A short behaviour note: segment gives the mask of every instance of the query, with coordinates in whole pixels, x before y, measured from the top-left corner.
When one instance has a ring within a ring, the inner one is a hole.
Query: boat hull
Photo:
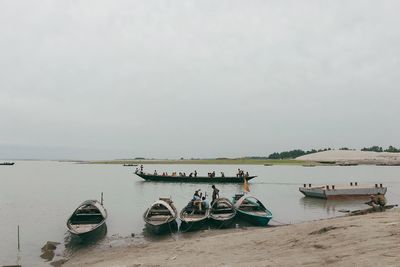
[[[177,176],[171,176],[153,175],[137,173],[135,174],[137,175],[143,179],[148,181],[165,182],[177,182],[184,183],[182,182],[195,183],[243,183],[245,178],[241,177],[242,178],[234,177],[216,177],[212,178],[208,177],[203,177],[197,176],[199,177]],[[248,181],[258,176],[249,176],[249,177],[245,179]]]
[[[214,225],[217,228],[228,228],[232,226],[233,221],[234,221],[236,216],[233,217],[225,220],[220,220],[213,218],[210,217],[209,219],[210,223]]]
[[[241,211],[242,210],[237,210],[238,217],[254,225],[261,226],[267,226],[272,218],[272,216],[257,216],[253,214]]]
[[[208,218],[205,218],[199,221],[191,222],[182,221],[180,226],[180,230],[186,232],[192,231],[199,230],[207,226]]]
[[[174,220],[170,222],[169,222],[159,225],[155,225],[148,223],[146,223],[146,227],[147,231],[151,232],[152,234],[159,235],[170,233],[171,233],[177,230],[178,226],[176,221]]]
[[[338,188],[332,189],[332,186],[328,190],[326,186],[320,186],[316,187],[299,187],[299,191],[307,197],[319,198],[324,199],[348,198],[361,197],[367,197],[371,195],[376,195],[378,194],[385,195],[388,188],[384,187],[372,187],[352,186],[344,188]]]

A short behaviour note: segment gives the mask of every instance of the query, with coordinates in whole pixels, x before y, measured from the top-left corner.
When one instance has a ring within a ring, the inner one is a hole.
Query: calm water
[[[196,188],[211,193],[211,185],[201,184],[190,184],[145,182],[133,174],[133,167],[124,167],[120,165],[92,165],[58,162],[36,161],[21,161],[12,166],[0,166],[0,238],[0,265],[16,263],[17,257],[24,266],[49,266],[39,257],[41,248],[47,240],[62,242],[56,251],[56,258],[65,254],[69,255],[80,249],[90,246],[116,246],[131,242],[158,242],[154,237],[149,237],[143,230],[144,226],[142,215],[146,208],[161,196],[172,197],[179,211],[187,203]],[[359,166],[343,167],[336,166],[307,168],[299,166],[284,166],[178,165],[147,165],[144,170],[152,173],[155,169],[159,172],[181,171],[188,173],[197,170],[200,175],[204,175],[213,170],[217,172],[224,171],[226,175],[234,175],[238,167],[259,176],[250,182],[251,193],[259,198],[273,213],[276,222],[292,223],[341,215],[340,209],[354,209],[365,208],[363,200],[353,201],[332,201],[304,198],[298,190],[303,183],[326,184],[346,184],[353,180],[362,183],[382,183],[389,188],[386,196],[389,203],[400,203],[400,167]],[[100,192],[104,192],[104,202],[109,214],[107,222],[107,234],[99,240],[93,240],[93,244],[82,244],[79,240],[71,239],[66,230],[65,223],[71,212],[85,199],[100,199]],[[220,190],[220,195],[230,197],[243,189],[241,185],[222,185],[216,185]],[[16,225],[21,226],[21,251],[17,253]],[[185,235],[179,234],[165,238],[179,238]],[[135,237],[131,238],[133,232]]]

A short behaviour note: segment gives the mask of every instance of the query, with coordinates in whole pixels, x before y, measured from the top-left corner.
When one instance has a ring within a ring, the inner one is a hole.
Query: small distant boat
[[[14,162],[4,162],[0,163],[0,165],[11,166],[15,164]]]
[[[198,229],[202,227],[207,221],[209,217],[210,212],[210,208],[205,208],[204,205],[203,201],[198,200],[200,201],[192,201],[188,203],[188,205],[181,210],[179,217],[182,223],[181,224],[181,228],[188,231]]]
[[[232,223],[236,215],[236,210],[232,203],[229,199],[225,198],[217,198],[213,204],[212,204],[209,217],[211,222],[213,222],[218,228],[229,227]]]
[[[80,204],[67,221],[67,225],[68,231],[72,234],[79,236],[84,236],[93,233],[104,225],[107,217],[107,212],[102,203],[96,200],[88,200]]]
[[[173,206],[173,201],[169,198],[161,198],[152,204],[150,208],[146,210],[143,216],[146,226],[152,233],[156,234],[160,234],[172,231],[172,230],[177,228],[177,224],[176,220],[178,213],[174,205]]]
[[[170,182],[179,182],[202,183],[243,183],[245,178],[243,177],[227,177],[229,176],[223,177],[218,177],[196,176],[198,177],[190,176],[180,176],[162,175],[158,175],[150,174],[139,172],[135,172],[135,174],[142,178],[142,179],[151,181]],[[250,176],[245,179],[248,181],[258,176]]]
[[[254,196],[242,194],[236,194],[233,198],[233,203],[238,215],[245,220],[253,224],[261,226],[266,226],[272,218],[272,213],[256,198]]]
[[[299,187],[299,191],[307,197],[310,197],[326,199],[338,198],[349,197],[367,197],[371,195],[375,195],[380,194],[385,195],[386,191],[387,191],[387,187],[382,186],[382,184],[368,185],[360,185],[356,183],[351,182],[350,185],[327,185],[313,186],[310,184],[304,184],[303,187]]]
[[[123,164],[123,166],[139,166],[136,164]]]

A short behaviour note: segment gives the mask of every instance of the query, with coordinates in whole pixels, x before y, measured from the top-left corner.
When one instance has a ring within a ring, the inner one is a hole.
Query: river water
[[[116,246],[134,242],[156,242],[160,239],[148,235],[144,230],[143,213],[149,205],[160,197],[172,197],[178,210],[184,207],[196,189],[201,189],[211,195],[211,185],[203,184],[166,183],[146,182],[134,174],[134,167],[108,164],[102,165],[80,164],[69,162],[41,161],[17,161],[14,166],[0,166],[0,265],[19,263],[26,266],[49,266],[40,256],[41,252],[40,248],[49,240],[62,243],[57,247],[55,259],[70,255],[79,250],[94,246]],[[250,181],[251,194],[256,195],[275,216],[271,224],[292,223],[343,215],[339,210],[344,209],[352,210],[365,208],[364,200],[325,200],[306,198],[297,190],[303,183],[322,184],[346,184],[350,182],[367,183],[382,183],[388,187],[387,199],[389,203],[400,203],[400,167],[378,166],[330,166],[304,167],[300,166],[204,165],[145,165],[145,172],[152,172],[156,170],[160,173],[173,171],[190,173],[196,170],[201,175],[206,175],[209,171],[223,172],[227,175],[235,175],[238,167],[258,177]],[[86,199],[99,199],[102,191],[104,195],[104,204],[108,212],[107,233],[98,240],[82,241],[71,238],[66,229],[66,220],[76,207]],[[221,196],[229,197],[243,190],[241,184],[217,184]],[[20,225],[21,250],[17,252],[17,225]],[[184,234],[174,234],[174,238],[184,237]]]

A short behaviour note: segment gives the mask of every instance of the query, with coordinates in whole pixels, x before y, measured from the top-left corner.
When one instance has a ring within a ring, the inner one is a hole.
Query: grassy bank
[[[96,161],[92,161],[86,162],[92,164],[205,164],[216,165],[220,164],[231,165],[302,165],[306,163],[306,161],[296,160],[291,159],[281,160],[252,159],[242,158],[237,159],[201,159],[165,160],[112,160]]]

